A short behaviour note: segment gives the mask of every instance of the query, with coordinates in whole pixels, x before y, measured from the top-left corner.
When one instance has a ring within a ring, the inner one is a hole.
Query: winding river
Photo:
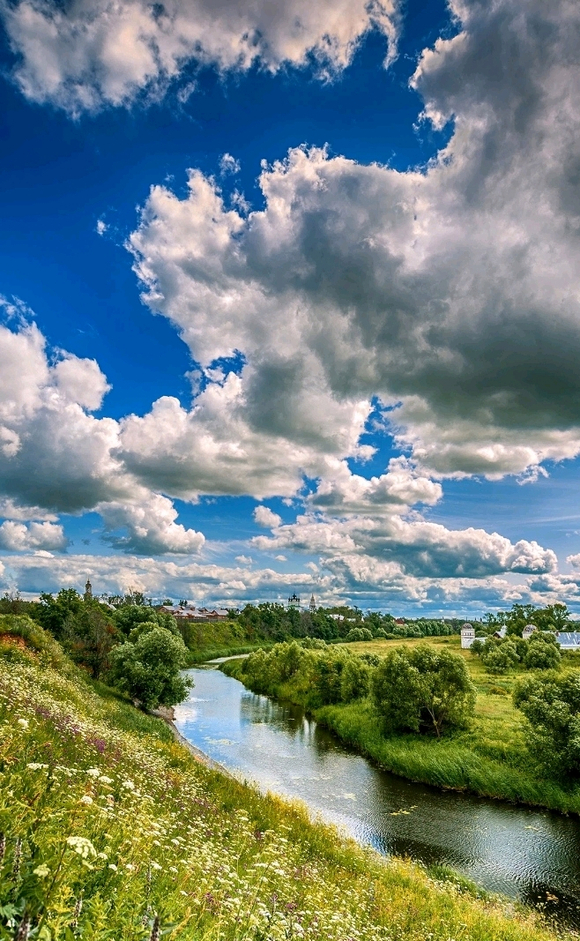
[[[301,709],[251,693],[238,681],[211,667],[188,671],[196,683],[187,700],[176,708],[176,725],[186,739],[237,777],[257,783],[259,789],[302,800],[314,815],[336,824],[361,843],[370,844],[382,853],[408,856],[426,864],[445,863],[485,888],[544,908],[569,924],[580,928],[580,821],[576,818],[451,792],[411,783],[381,770],[340,743],[332,734],[306,717]]]

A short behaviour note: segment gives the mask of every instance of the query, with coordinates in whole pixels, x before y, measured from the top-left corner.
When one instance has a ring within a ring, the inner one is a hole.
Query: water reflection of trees
[[[305,716],[303,710],[291,704],[274,702],[266,697],[248,692],[243,692],[240,701],[240,721],[242,725],[264,724],[275,730],[287,734],[292,738],[308,744],[313,744],[316,723]]]

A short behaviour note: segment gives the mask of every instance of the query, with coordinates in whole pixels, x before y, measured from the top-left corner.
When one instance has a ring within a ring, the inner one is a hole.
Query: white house
[[[462,625],[461,632],[461,649],[469,649],[473,643],[475,639],[476,635],[475,629],[470,623],[466,623]]]
[[[523,629],[522,636],[524,640],[528,640],[533,633],[537,631],[537,627],[532,624],[527,624]]]

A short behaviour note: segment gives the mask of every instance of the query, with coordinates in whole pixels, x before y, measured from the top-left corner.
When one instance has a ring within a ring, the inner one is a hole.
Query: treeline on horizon
[[[103,596],[81,595],[71,587],[55,594],[41,593],[39,601],[25,601],[17,595],[6,594],[0,600],[0,615],[26,615],[45,629],[61,644],[73,661],[84,668],[96,679],[103,678],[120,686],[136,699],[149,704],[168,703],[187,691],[174,679],[181,668],[212,655],[248,650],[290,640],[319,639],[329,643],[446,636],[459,633],[464,619],[396,619],[391,613],[371,612],[363,613],[359,608],[344,606],[303,611],[274,603],[248,604],[240,611],[231,610],[228,620],[204,623],[177,619],[162,611],[140,592],[133,592],[123,596]],[[500,626],[506,626],[508,637],[521,635],[524,625],[533,623],[542,631],[561,630],[569,624],[570,613],[564,604],[556,604],[541,608],[515,604],[509,612],[487,615],[481,622],[473,622],[480,637],[492,635]],[[139,671],[143,658],[150,660],[151,676],[139,677]],[[173,665],[166,670],[163,681],[159,680],[160,665],[168,661]]]

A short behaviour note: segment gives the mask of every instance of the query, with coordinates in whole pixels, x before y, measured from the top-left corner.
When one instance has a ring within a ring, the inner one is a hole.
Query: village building
[[[158,610],[160,613],[169,614],[177,620],[184,621],[192,621],[203,622],[224,620],[229,617],[229,613],[227,609],[209,609],[204,607],[198,608],[194,605],[185,604],[187,605],[163,605]]]
[[[476,637],[475,629],[472,624],[468,623],[463,623],[461,630],[461,649],[469,649],[473,643]]]
[[[531,636],[531,635],[537,631],[537,627],[533,624],[529,624],[524,627],[522,632],[522,636],[524,640],[528,640]]]

